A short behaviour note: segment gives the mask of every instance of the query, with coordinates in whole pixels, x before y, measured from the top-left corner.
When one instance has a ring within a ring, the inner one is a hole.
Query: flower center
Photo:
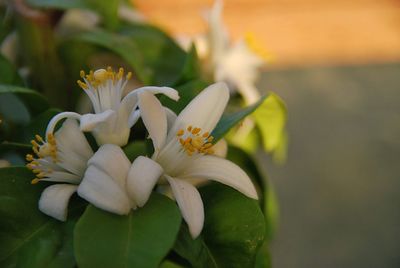
[[[87,74],[82,70],[81,69],[80,74],[81,78],[85,81],[77,80],[78,85],[83,89],[86,90],[90,88],[91,87],[94,89],[99,89],[99,85],[100,86],[104,84],[109,80],[115,85],[118,82],[124,78],[124,72],[125,72],[123,68],[119,68],[119,72],[114,72],[110,66],[106,68],[108,69],[99,69],[95,71],[91,70],[90,69],[89,74]],[[128,80],[132,77],[132,73],[128,72],[125,77],[126,80]]]
[[[253,33],[249,32],[250,33],[247,33],[245,37],[245,41],[248,46],[253,52],[266,61],[270,61],[273,59],[273,55],[266,50],[255,37]]]
[[[31,154],[26,154],[26,159],[29,163],[26,165],[28,169],[32,170],[32,172],[36,174],[36,178],[31,181],[32,184],[35,184],[39,182],[41,178],[42,178],[53,171],[48,168],[44,168],[44,166],[39,163],[40,159],[50,158],[54,164],[58,162],[57,154],[57,150],[56,141],[53,134],[49,133],[47,136],[47,141],[44,141],[42,137],[38,135],[34,136],[36,140],[31,140],[32,149],[36,156],[36,158]]]
[[[80,75],[82,79],[77,81],[78,84],[84,91],[88,96],[92,102],[95,113],[99,113],[103,112],[108,109],[117,110],[121,101],[122,95],[125,87],[128,81],[132,76],[132,72],[128,72],[125,76],[125,72],[123,68],[119,68],[119,72],[114,72],[111,67],[107,67],[107,69],[99,69],[95,71],[91,70],[87,75],[83,70],[80,71]]]
[[[202,132],[201,128],[189,126],[185,129],[181,129],[177,131],[176,135],[178,138],[180,143],[187,154],[187,155],[191,156],[195,153],[208,154],[213,154],[214,152],[212,148],[213,145],[212,142],[214,138],[207,132]]]

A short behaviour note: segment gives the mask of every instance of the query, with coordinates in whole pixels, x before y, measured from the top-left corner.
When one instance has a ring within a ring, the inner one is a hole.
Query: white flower
[[[145,157],[138,157],[135,161],[136,165],[132,165],[120,147],[112,144],[106,144],[101,146],[91,159],[88,162],[88,168],[85,173],[84,177],[78,189],[78,194],[92,204],[101,209],[120,215],[128,215],[131,209],[135,209],[143,198],[147,200],[149,196],[143,197],[143,193],[150,195],[154,184],[161,175],[163,171],[158,164]],[[131,185],[132,177],[142,173],[146,174],[150,182],[137,185]],[[129,190],[133,188],[137,188],[135,192]]]
[[[33,150],[36,156],[29,154],[26,157],[29,162],[26,166],[36,174],[36,178],[32,180],[32,184],[36,184],[40,181],[63,182],[62,184],[55,184],[48,187],[43,191],[39,201],[39,208],[42,212],[59,220],[66,221],[68,203],[71,196],[76,190],[80,182],[87,167],[87,161],[94,154],[84,135],[80,130],[77,122],[73,119],[67,119],[59,130],[54,134],[51,132],[47,132],[45,140],[36,134],[36,140],[32,140]]]
[[[122,67],[116,74],[110,67],[106,69],[99,69],[94,72],[92,71],[88,74],[81,70],[81,77],[83,81],[78,80],[79,85],[88,96],[92,103],[95,114],[86,114],[82,115],[72,112],[66,112],[56,115],[49,124],[49,129],[53,129],[59,120],[72,117],[80,120],[80,128],[84,131],[91,131],[99,145],[106,144],[114,144],[123,146],[127,144],[131,128],[137,121],[140,116],[140,111],[136,110],[140,92],[147,91],[156,94],[162,93],[172,99],[178,100],[179,96],[176,90],[168,87],[151,87],[153,86],[139,88],[132,91],[122,98],[125,86],[132,74],[130,72],[125,76]]]
[[[250,179],[242,169],[230,161],[213,155],[213,139],[210,135],[220,118],[229,100],[229,91],[225,83],[216,83],[203,90],[176,118],[167,115],[157,98],[147,92],[142,92],[139,102],[143,121],[153,142],[155,151],[151,159],[143,156],[136,159],[133,163],[127,179],[127,188],[138,206],[143,206],[149,198],[151,190],[160,178],[160,183],[169,183],[182,214],[189,227],[192,237],[197,237],[201,232],[204,221],[204,209],[200,195],[196,188],[192,185],[191,180],[198,179],[207,179],[216,181],[232,187],[249,197],[257,199],[257,193]]]
[[[243,98],[246,105],[254,104],[260,98],[260,94],[256,87],[254,86],[258,76],[260,67],[264,65],[269,56],[265,51],[258,46],[252,35],[248,35],[245,39],[241,39],[234,43],[229,38],[228,33],[223,24],[222,17],[222,12],[223,4],[221,0],[217,0],[212,8],[206,17],[208,28],[207,34],[195,37],[193,41],[196,47],[199,56],[203,63],[205,71],[212,74],[215,81],[222,81],[228,83],[230,87],[238,91]],[[188,48],[189,43],[183,39],[178,40],[184,47]]]

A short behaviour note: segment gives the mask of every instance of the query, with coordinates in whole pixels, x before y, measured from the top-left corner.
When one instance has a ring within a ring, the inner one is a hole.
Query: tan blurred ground
[[[248,32],[253,32],[264,47],[275,55],[276,60],[274,66],[278,68],[282,67],[327,64],[349,64],[391,62],[400,60],[400,1],[388,0],[339,0],[333,1],[319,0],[225,0],[224,19],[233,37],[237,38]],[[168,31],[179,34],[194,34],[204,31],[205,25],[201,14],[212,5],[213,1],[207,0],[133,0],[137,7],[154,22]]]

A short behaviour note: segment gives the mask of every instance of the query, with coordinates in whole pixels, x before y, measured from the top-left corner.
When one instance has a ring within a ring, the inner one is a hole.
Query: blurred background
[[[333,0],[225,0],[224,20],[233,38],[238,38],[251,31],[263,47],[274,55],[274,61],[266,67],[260,80],[259,88],[266,92],[270,90],[276,91],[287,103],[289,114],[288,124],[290,143],[287,164],[276,167],[268,157],[260,155],[262,163],[267,163],[265,168],[275,185],[280,204],[280,225],[272,247],[273,267],[400,267],[400,49],[400,0]],[[212,5],[213,1],[199,0],[135,0],[135,5],[151,20],[172,34],[191,35],[203,32],[205,25],[200,14]]]

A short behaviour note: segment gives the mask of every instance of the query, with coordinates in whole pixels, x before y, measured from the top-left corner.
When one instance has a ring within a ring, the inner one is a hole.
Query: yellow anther
[[[181,137],[179,140],[179,142],[180,142],[182,146],[186,143],[185,142]]]
[[[29,154],[26,155],[26,160],[29,161],[33,161],[34,157],[33,159],[33,155]]]
[[[186,140],[184,142],[185,145],[191,143],[192,139],[193,138],[190,137],[186,138]]]
[[[81,70],[80,73],[80,77],[83,78],[85,77],[85,73],[84,70]]]
[[[205,132],[202,136],[202,137],[207,138],[209,136],[209,132]]]
[[[35,137],[38,142],[42,142],[43,143],[44,142],[41,136],[37,135],[35,135]]]
[[[94,79],[101,83],[105,81],[107,78],[107,71],[104,69],[99,69],[95,71],[93,75],[94,75]]]
[[[194,135],[198,134],[201,130],[201,128],[195,128],[192,130],[192,134]]]
[[[88,89],[88,85],[87,84],[82,82],[83,81],[77,80],[77,84],[83,89],[85,90]]]
[[[31,140],[31,144],[32,144],[34,148],[38,148],[39,146],[39,145],[35,140]]]
[[[203,144],[204,143],[202,138],[198,137],[194,139],[193,138],[192,144],[195,148],[200,149]]]
[[[126,80],[130,80],[132,76],[132,72],[128,72],[128,74],[126,76]]]
[[[178,136],[182,136],[184,134],[184,130],[182,129],[178,130],[178,131],[176,135]]]
[[[122,78],[124,74],[124,69],[123,68],[119,68],[118,75],[117,73],[117,78],[118,80],[122,79]]]
[[[32,180],[31,183],[32,184],[36,184],[41,180],[37,178],[36,178]]]
[[[202,148],[207,149],[213,146],[213,144],[211,143],[207,143],[202,146],[204,147]]]
[[[191,132],[190,131],[192,130],[192,126],[188,126],[187,131]]]
[[[212,142],[214,139],[214,137],[213,136],[209,136],[207,139],[208,142]]]

